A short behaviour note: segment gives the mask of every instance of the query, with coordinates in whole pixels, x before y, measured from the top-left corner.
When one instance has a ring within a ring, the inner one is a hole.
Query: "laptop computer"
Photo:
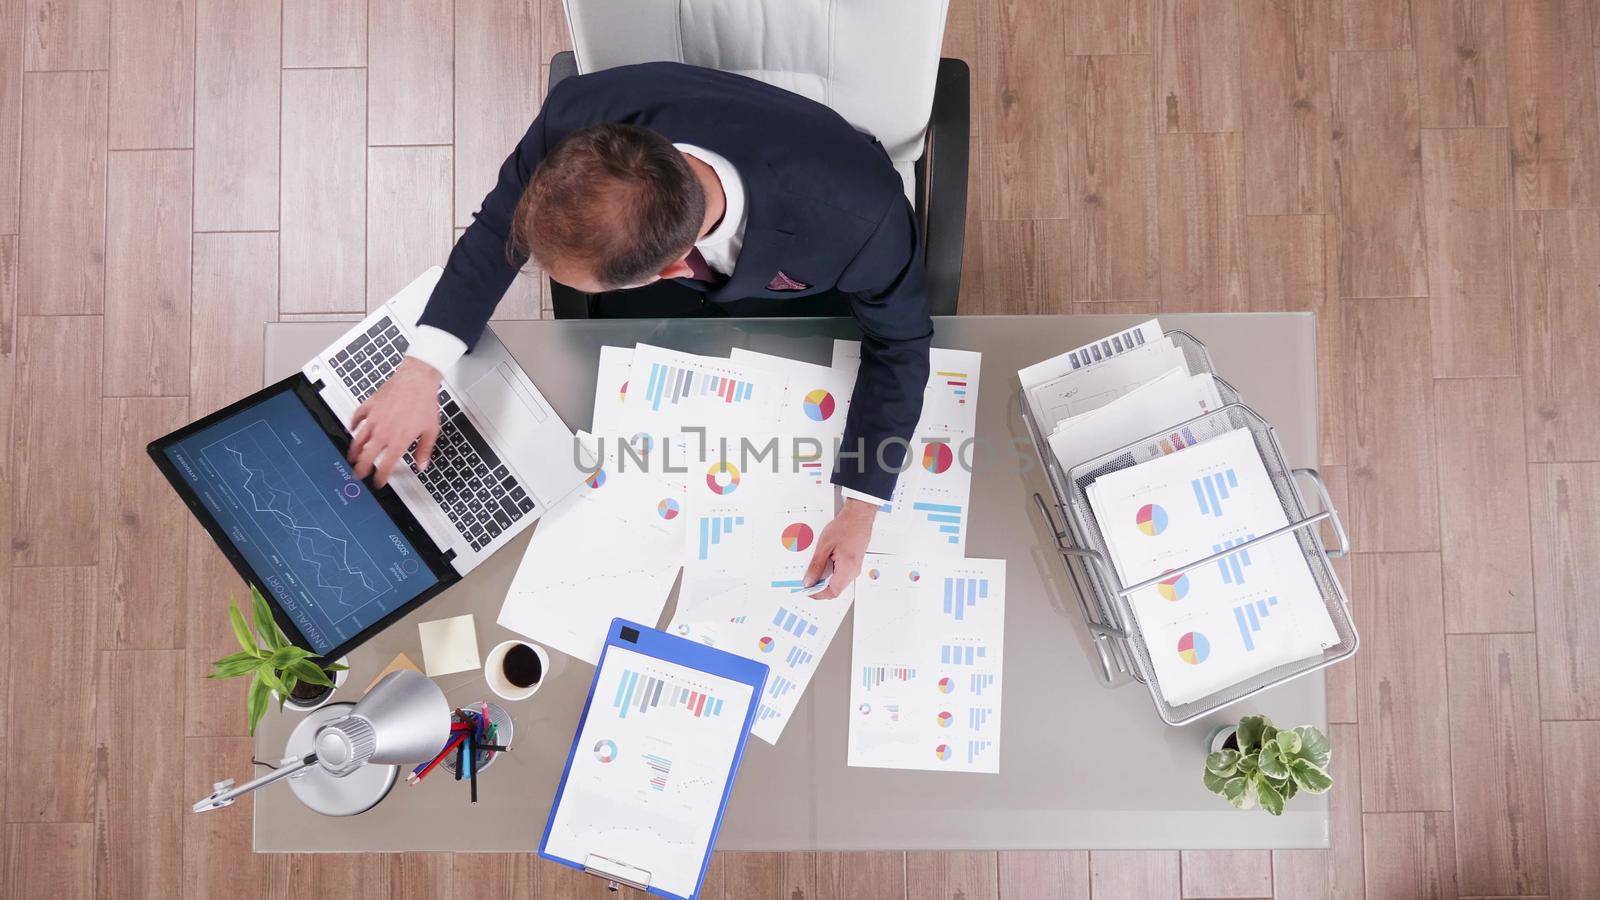
[[[357,407],[377,390],[402,360],[441,269],[427,271],[306,364],[300,372],[149,444],[151,457],[240,573],[265,596],[286,636],[326,659],[336,658],[455,582],[524,530],[584,477],[573,462],[572,434],[492,331],[485,331],[474,350],[444,374],[439,396],[442,428],[430,465],[419,474],[409,453],[382,489],[355,478],[344,458],[352,440],[348,425]]]

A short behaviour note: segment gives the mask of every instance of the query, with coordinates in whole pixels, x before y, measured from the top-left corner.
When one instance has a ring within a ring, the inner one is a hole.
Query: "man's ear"
[[[659,272],[660,278],[667,279],[689,277],[693,275],[693,269],[686,263],[687,253],[684,256],[669,264]]]

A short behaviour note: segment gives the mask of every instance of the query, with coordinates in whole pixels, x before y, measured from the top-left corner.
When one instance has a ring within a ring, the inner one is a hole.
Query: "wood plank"
[[[360,67],[367,64],[367,50],[368,4],[363,0],[282,0],[282,53],[284,68],[315,67]]]
[[[110,37],[110,0],[28,0],[25,39],[25,68],[29,71],[104,70],[108,65]]]
[[[1355,723],[1358,719],[1358,691],[1355,659],[1351,658],[1325,669],[1328,721],[1338,723]],[[1349,510],[1348,473],[1345,466],[1332,466],[1318,469],[1342,523],[1346,523]],[[1351,569],[1352,556],[1330,560],[1335,575],[1343,589],[1358,635],[1361,629]],[[1320,528],[1324,546],[1331,549],[1337,545],[1337,538],[1332,528],[1326,523]]]
[[[1350,369],[1348,459],[1350,466],[1351,513],[1347,521],[1355,549],[1362,551],[1436,550],[1440,545],[1437,483],[1434,477],[1418,477],[1419,473],[1435,473],[1437,459],[1431,374],[1428,300],[1351,300],[1345,304],[1345,358]]]
[[[1115,315],[1140,315],[1153,318],[1159,314],[1159,301],[1150,300],[1148,301],[1114,301],[1101,303],[1089,302],[1076,302],[1072,304],[1072,312],[1081,315],[1110,314]]]
[[[454,900],[512,900],[533,895],[533,865],[543,863],[536,856],[528,854],[492,853],[469,853],[458,852],[450,854],[453,872],[450,897]]]
[[[452,248],[454,232],[451,225],[452,181],[451,147],[373,147],[368,150],[366,289],[366,309],[374,309],[414,279],[426,266],[444,265]]]
[[[149,441],[190,422],[186,397],[160,398],[106,399],[101,416],[101,448],[105,462],[100,481],[103,508],[98,569],[98,634],[101,647],[108,649],[163,649],[183,647],[183,606],[177,599],[185,596],[187,509],[150,460],[145,449]]]
[[[283,173],[280,214],[282,247],[279,308],[285,312],[334,312],[359,310],[365,307],[365,230],[359,227],[366,213],[365,71],[356,69],[285,70],[284,74]]]
[[[0,235],[17,234],[20,226],[20,176],[22,152],[23,59],[24,15],[27,0],[0,0]]]
[[[185,814],[182,858],[185,895],[199,898],[259,896],[263,893],[274,869],[282,868],[286,856],[252,853],[253,796],[245,795],[225,811],[201,815]],[[229,777],[240,781],[266,770],[252,767],[253,742],[245,737],[216,738],[184,738],[183,796],[188,803],[211,794],[214,783]]]
[[[471,4],[457,4],[455,18],[455,225],[463,228],[471,223],[473,213],[494,184],[502,162],[515,148],[539,109],[542,92],[539,79],[539,24],[541,0],[484,0]]]
[[[1532,632],[1535,626],[1528,483],[1521,475],[1526,472],[1521,389],[1517,379],[1449,379],[1434,382],[1438,420],[1451,423],[1451,439],[1439,442],[1438,473],[1446,628],[1448,632]]]
[[[195,229],[199,231],[276,230],[278,226],[280,115],[280,10],[278,0],[196,0],[197,33],[195,69]]]
[[[1354,50],[1378,50],[1409,49],[1413,46],[1411,0],[1335,0],[1339,29],[1335,49]]]
[[[193,146],[196,35],[196,0],[171,0],[160,3],[112,2],[111,11],[109,146],[114,149],[184,148]]]
[[[1572,766],[1571,761],[1585,758],[1600,739],[1600,721],[1544,722],[1543,727],[1543,747],[1546,781],[1551,897],[1600,897],[1600,855],[1593,851],[1600,843],[1600,813],[1593,800],[1600,795],[1600,774],[1591,766]]]
[[[1331,72],[1333,95],[1333,203],[1342,227],[1339,289],[1343,297],[1416,297],[1428,295],[1417,106],[1415,60],[1410,52],[1362,52],[1334,54]]]
[[[1595,616],[1590,586],[1600,577],[1600,528],[1595,527],[1594,511],[1600,507],[1600,463],[1537,465],[1529,467],[1538,648],[1539,665],[1540,709],[1546,719],[1600,719],[1600,664],[1588,650],[1600,637],[1600,619]]]
[[[1358,663],[1362,810],[1368,812],[1451,809],[1452,787],[1449,769],[1439,763],[1449,758],[1450,742],[1442,601],[1438,555],[1430,553],[1363,554],[1354,558],[1354,575],[1363,610],[1362,649]]]
[[[962,896],[970,900],[998,897],[997,853],[993,852],[946,851],[942,852],[907,852],[906,857],[906,893],[909,898]]]
[[[724,897],[736,897],[811,898],[817,893],[817,874],[815,854],[804,852],[778,853],[741,852],[723,854],[722,877]]]
[[[1178,851],[1097,851],[1090,852],[1090,871],[1093,897],[1097,900],[1157,900],[1180,897],[1180,856]]]
[[[966,60],[974,71],[980,58],[979,50],[977,0],[952,0],[948,4],[940,58],[952,58]]]
[[[98,483],[102,459],[100,451],[101,320],[97,317],[20,317],[17,333],[16,392],[11,440],[14,483],[12,500],[13,532],[10,548],[13,565],[91,565],[96,562],[100,506],[97,490],[84,488]]]
[[[1080,0],[1065,6],[1066,53],[1073,55],[1102,55],[1148,53],[1152,48],[1152,24],[1155,14],[1153,0]]]
[[[1160,275],[1156,143],[1151,131],[1152,78],[1147,59],[1136,56],[1073,57],[1066,62],[1067,89],[1065,135],[1057,134],[1050,139],[1066,144],[1068,184],[1068,226],[1070,230],[1074,299],[1095,302],[1154,299],[1160,294]]]
[[[104,394],[110,396],[185,395],[188,387],[193,168],[191,151],[184,150],[114,152],[109,155],[107,176]]]
[[[274,868],[269,879],[271,895],[290,897],[390,897],[392,886],[390,854],[364,853],[319,853],[293,853],[287,857],[287,865]]]
[[[1423,128],[1498,127],[1508,125],[1505,16],[1504,0],[1445,0],[1417,3],[1412,7],[1415,29],[1415,51],[1418,59],[1420,119]]]
[[[391,886],[391,900],[402,900],[409,897],[418,900],[436,900],[451,895],[454,889],[455,873],[452,862],[453,854],[445,852],[407,852],[388,855]]]
[[[1515,231],[1514,295],[1519,317],[1528,456],[1534,461],[1600,460],[1600,418],[1594,415],[1593,386],[1600,382],[1600,360],[1592,350],[1600,344],[1600,316],[1594,315],[1594,285],[1600,282],[1600,258],[1593,249],[1600,245],[1600,211],[1518,213]]]
[[[184,653],[180,650],[100,651],[95,742],[97,781],[95,876],[99,895],[115,897],[177,897],[181,890],[185,807],[194,800],[184,795],[184,773],[179,762],[184,753],[182,704],[153,702],[152,692],[167,694],[181,683],[184,673]]]
[[[84,602],[96,587],[94,567],[65,568],[29,566],[13,569],[8,602],[10,621],[6,638],[10,642],[8,715],[15,720],[8,749],[8,767],[15,772],[50,772],[50,777],[11,777],[6,780],[5,816],[11,822],[89,822],[95,818],[96,755],[92,740],[96,719],[96,637],[95,604]]]
[[[1243,137],[1236,133],[1213,134],[1169,134],[1160,136],[1160,218],[1162,298],[1163,312],[1209,312],[1242,311],[1248,306],[1243,193]]]
[[[1451,635],[1447,638],[1455,843],[1459,855],[1457,875],[1461,892],[1472,895],[1542,894],[1548,890],[1543,762],[1540,734],[1536,636],[1532,634],[1495,634],[1487,635]]]
[[[1087,851],[1000,851],[998,855],[998,894],[1001,900],[1024,900],[1035,897],[1076,898],[1088,897],[1090,892],[1089,855]]]
[[[86,898],[95,894],[94,827],[91,823],[55,823],[14,824],[7,827],[8,843],[6,877],[0,887],[5,887],[9,897],[34,897]]]
[[[1183,851],[1181,855],[1181,882],[1182,896],[1186,898],[1269,898],[1273,892],[1271,852],[1263,850],[1212,850],[1208,851]]]
[[[1061,140],[1059,123],[1069,118],[1068,60],[1064,53],[1064,26],[1060,4],[1029,3],[1024,0],[1006,0],[979,5],[980,65],[974,80],[974,105],[982,136],[977,177],[987,180],[980,196],[989,203],[981,215],[987,218],[1059,218],[1068,215],[1069,167],[1069,142]]]
[[[367,103],[368,139],[372,145],[409,144],[448,144],[453,142],[453,0],[393,0],[369,6],[370,47],[368,64],[369,90]]]
[[[1156,50],[1156,93],[1154,130],[1169,132],[1198,131],[1238,131],[1242,128],[1241,41],[1239,10],[1237,0],[1162,0],[1160,38]]]
[[[104,290],[104,238],[106,199],[106,120],[107,82],[105,72],[39,72],[24,76],[24,115],[30,126],[23,130],[21,214],[23,314],[97,314],[102,310]]]
[[[1509,162],[1506,138],[1502,130],[1424,130],[1422,139],[1424,192],[1435,377],[1515,375],[1518,370],[1516,312],[1511,295],[1511,245],[1508,178]]]
[[[1328,210],[1331,172],[1331,105],[1328,45],[1333,26],[1331,6],[1312,0],[1245,0],[1242,12],[1242,115],[1245,138],[1247,210],[1253,214],[1319,213]]]
[[[1505,9],[1513,194],[1518,210],[1600,206],[1600,102],[1596,96],[1595,56],[1587,36],[1596,13],[1585,0],[1512,0]]]
[[[1328,900],[1362,900],[1365,896],[1361,799],[1361,764],[1357,726],[1350,724],[1332,724],[1327,732],[1334,750],[1329,771],[1335,783],[1329,794],[1330,848],[1326,850],[1301,850],[1273,851],[1273,874],[1274,896],[1283,900],[1318,897]]]
[[[12,430],[16,392],[18,277],[18,235],[0,236],[0,586],[9,591],[14,529],[13,495],[16,480],[13,457]],[[9,716],[6,712],[10,646],[9,640],[0,640],[0,739],[8,733]],[[0,629],[5,629],[8,618],[7,603],[0,603]],[[0,777],[0,798],[4,795],[4,777]],[[4,820],[3,800],[0,800],[0,821]]]
[[[1377,814],[1369,813],[1364,816],[1365,862],[1368,897],[1377,900],[1444,900],[1457,897],[1456,857],[1450,812],[1405,812]]]
[[[1247,216],[1246,229],[1248,280],[1246,293],[1249,311],[1310,311],[1317,315],[1317,368],[1320,448],[1318,454],[1321,464],[1337,465],[1344,462],[1347,438],[1347,373],[1344,362],[1343,329],[1343,302],[1325,289],[1324,221],[1322,216]]]
[[[982,245],[982,253],[986,259],[1005,260],[1007,264],[984,267],[977,298],[983,314],[1056,314],[1068,311],[1070,259],[1068,222],[1061,220],[1001,220],[980,222],[976,238]],[[969,307],[970,312],[979,312],[976,308]]]
[[[816,855],[819,900],[890,900],[907,897],[906,854],[892,851],[845,852],[821,852]]]

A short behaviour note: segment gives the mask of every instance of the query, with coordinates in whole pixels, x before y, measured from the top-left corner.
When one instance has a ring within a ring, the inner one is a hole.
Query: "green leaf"
[[[1265,742],[1259,757],[1259,769],[1261,774],[1276,779],[1285,779],[1289,777],[1288,767],[1277,738]]]
[[[257,674],[257,678],[273,692],[277,693],[281,699],[286,698],[292,688],[292,684],[286,684],[285,679],[277,672],[268,667],[263,667]]]
[[[285,646],[274,651],[271,655],[270,660],[273,667],[281,671],[286,669],[295,662],[309,658],[310,652],[294,646]]]
[[[1225,749],[1208,754],[1205,763],[1206,769],[1220,775],[1231,775],[1236,771],[1241,754],[1237,750]]]
[[[1262,716],[1249,716],[1241,719],[1235,736],[1241,752],[1248,754],[1256,750],[1264,740],[1262,734],[1267,725],[1267,719]]]
[[[1290,768],[1291,775],[1296,783],[1310,794],[1322,794],[1329,790],[1333,784],[1333,780],[1324,770],[1305,759],[1301,758],[1294,761]]]
[[[260,659],[246,651],[241,651],[214,661],[214,670],[207,677],[215,679],[222,679],[235,677],[250,673],[259,665]]]
[[[292,664],[288,669],[300,680],[311,684],[329,687],[333,687],[333,682],[322,669],[308,659],[303,659]]]
[[[1241,757],[1239,761],[1238,772],[1245,775],[1253,774],[1259,770],[1259,756],[1256,754],[1249,754]]]
[[[241,648],[254,654],[259,654],[259,648],[251,633],[247,624],[236,603],[230,602],[229,616],[232,627],[236,638]]]
[[[1281,786],[1276,785],[1282,794],[1285,802],[1290,800],[1297,794],[1299,789],[1297,783],[1291,778],[1283,782]]]
[[[324,666],[323,670],[327,672],[333,672],[346,671],[349,669],[348,665],[333,663],[331,663]]]
[[[1301,726],[1293,730],[1301,742],[1298,756],[1320,768],[1326,768],[1331,760],[1331,745],[1328,739],[1319,729],[1309,726]]]
[[[287,641],[280,632],[272,616],[269,606],[260,591],[253,586],[251,590],[253,602],[254,615],[257,634],[262,638],[270,649],[277,650],[287,645]]]
[[[1231,805],[1239,809],[1248,809],[1253,807],[1256,801],[1255,790],[1252,783],[1253,779],[1240,776],[1228,780],[1223,787],[1223,795]]]
[[[1219,795],[1223,795],[1223,788],[1225,784],[1229,779],[1229,776],[1212,772],[1208,769],[1203,774],[1203,782],[1207,789],[1213,793]]]
[[[265,713],[270,694],[270,690],[264,681],[258,678],[251,683],[247,698],[247,704],[249,731],[250,735],[254,736],[258,723]]]
[[[1299,753],[1302,743],[1300,736],[1294,730],[1278,732],[1273,738],[1285,759],[1291,759]]]
[[[1258,799],[1263,809],[1275,816],[1281,816],[1283,812],[1285,799],[1281,792],[1266,779],[1258,778],[1255,783],[1255,787]]]

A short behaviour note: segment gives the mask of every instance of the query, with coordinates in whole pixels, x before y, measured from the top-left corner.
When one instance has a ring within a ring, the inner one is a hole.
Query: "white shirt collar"
[[[674,147],[711,167],[721,184],[725,200],[725,208],[722,218],[715,228],[695,243],[711,268],[725,275],[731,275],[741,248],[747,221],[748,211],[744,186],[736,168],[725,158],[716,153],[694,145],[678,143]]]

